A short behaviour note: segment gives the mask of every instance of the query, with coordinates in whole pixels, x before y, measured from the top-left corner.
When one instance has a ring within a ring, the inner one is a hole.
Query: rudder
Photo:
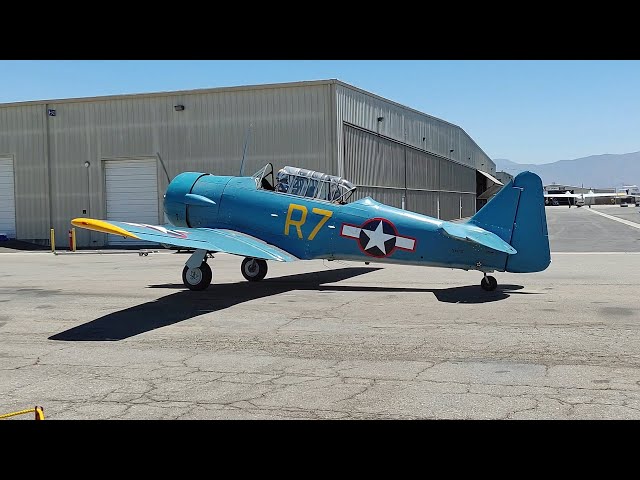
[[[537,272],[546,269],[551,262],[542,182],[539,176],[531,172],[526,171],[519,174],[502,188],[488,203],[469,220],[470,223],[496,234],[516,249],[518,253],[507,257],[505,271],[517,273]]]

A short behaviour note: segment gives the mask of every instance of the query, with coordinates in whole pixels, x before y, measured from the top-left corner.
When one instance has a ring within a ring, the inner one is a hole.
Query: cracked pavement
[[[46,419],[640,419],[640,307],[636,296],[640,284],[640,232],[602,217],[573,209],[547,208],[553,252],[555,245],[562,245],[561,252],[552,254],[552,265],[540,274],[495,273],[499,286],[495,292],[485,292],[479,286],[481,273],[422,267],[336,262],[270,263],[266,280],[255,284],[244,281],[240,272],[241,257],[217,253],[211,263],[214,283],[204,292],[192,292],[183,288],[180,276],[187,255],[162,250],[141,258],[136,251],[104,254],[40,252],[0,253],[0,414],[42,405]],[[615,254],[592,253],[607,251],[608,239],[601,237],[611,223],[627,234],[625,245],[617,238]],[[575,226],[572,234],[580,238],[579,251],[572,252],[561,233],[567,223]],[[590,240],[575,228],[585,228],[598,234]],[[13,420],[32,419],[31,415],[12,417]],[[590,230],[587,221],[599,224]]]

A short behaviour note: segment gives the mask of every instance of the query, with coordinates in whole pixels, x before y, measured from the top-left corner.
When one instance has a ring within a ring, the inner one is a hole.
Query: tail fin
[[[507,256],[505,271],[521,273],[543,271],[551,262],[542,183],[540,177],[533,173],[527,171],[519,174],[502,188],[492,199],[467,222],[497,235],[517,250],[516,254]]]

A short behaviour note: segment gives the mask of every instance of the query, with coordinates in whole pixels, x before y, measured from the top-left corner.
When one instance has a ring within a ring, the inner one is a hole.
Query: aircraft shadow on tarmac
[[[437,289],[429,288],[402,288],[366,286],[324,285],[354,277],[380,269],[368,267],[350,267],[267,279],[260,282],[241,282],[226,284],[213,284],[205,291],[193,292],[185,288],[183,284],[150,285],[149,288],[181,289],[179,291],[153,301],[108,314],[86,323],[49,337],[50,340],[73,341],[113,341],[122,340],[152,330],[170,325],[204,314],[222,310],[252,300],[297,290],[373,292],[400,292],[433,293],[439,301],[450,303],[483,303],[507,299],[510,293],[527,293],[514,291],[524,288],[519,285],[501,285],[493,292],[483,291],[479,285]]]

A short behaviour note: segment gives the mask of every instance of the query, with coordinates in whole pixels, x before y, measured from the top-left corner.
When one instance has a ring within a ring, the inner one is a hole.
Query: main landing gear
[[[497,280],[492,276],[487,276],[485,272],[480,284],[482,288],[486,291],[494,291],[497,287]]]
[[[190,290],[197,291],[206,289],[212,281],[212,270],[206,262],[207,250],[197,249],[190,257],[186,263],[182,273],[183,282]]]
[[[251,281],[258,281],[263,280],[267,273],[268,267],[266,261],[262,259],[258,259],[246,257],[243,261],[241,265],[241,270],[242,274],[246,280]]]
[[[204,260],[199,267],[191,268],[185,265],[182,274],[183,283],[191,290],[197,291],[206,289],[212,281],[212,270]]]
[[[212,278],[212,271],[207,262],[207,251],[199,249],[194,252],[186,263],[182,273],[182,279],[185,286],[191,290],[195,291],[204,290],[210,285]],[[241,267],[241,272],[246,280],[255,282],[264,279],[268,270],[267,262],[265,260],[246,257],[242,262]]]

